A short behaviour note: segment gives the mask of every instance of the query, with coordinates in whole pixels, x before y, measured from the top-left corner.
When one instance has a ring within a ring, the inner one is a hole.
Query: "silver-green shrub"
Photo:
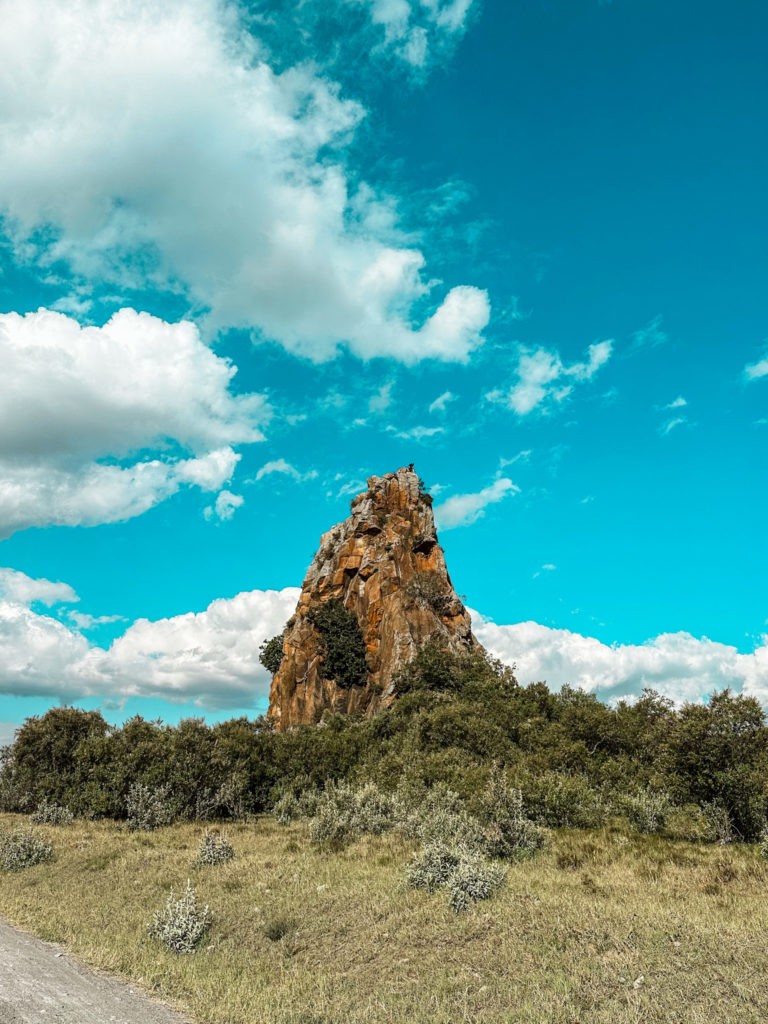
[[[456,914],[466,910],[475,902],[490,898],[504,882],[505,869],[500,865],[489,860],[474,850],[464,853],[448,882],[448,894],[449,904]]]
[[[311,818],[315,815],[321,795],[319,790],[313,787],[308,787],[299,791],[287,790],[282,794],[275,804],[272,812],[279,824],[287,824],[296,820]]]
[[[135,831],[150,831],[170,823],[173,816],[168,800],[168,793],[166,788],[152,788],[142,783],[138,782],[131,785],[126,798],[126,812],[128,828]]]
[[[524,780],[521,785],[525,813],[536,823],[551,828],[595,828],[605,824],[608,808],[601,796],[583,777],[566,775],[559,772],[546,771],[539,776]]]
[[[229,862],[234,858],[235,853],[232,845],[227,836],[215,830],[208,829],[202,836],[197,855],[197,863],[206,866],[213,866]]]
[[[475,847],[484,843],[484,833],[482,824],[467,812],[459,795],[443,784],[436,784],[416,805],[410,804],[410,808],[404,799],[401,805],[406,809],[398,826],[407,838],[418,840],[425,844],[438,843]]]
[[[53,848],[47,840],[33,829],[23,828],[18,828],[10,831],[0,830],[0,870],[11,871],[18,871],[42,863],[51,859],[53,855]]]
[[[654,834],[660,832],[663,828],[671,809],[671,803],[669,797],[666,793],[644,789],[632,794],[624,795],[619,802],[619,807],[634,829],[641,834]]]
[[[505,774],[495,771],[492,775],[484,795],[485,813],[487,824],[485,830],[485,845],[487,852],[493,856],[511,860],[519,860],[533,855],[546,844],[546,833],[525,815],[522,794],[519,789],[509,786]]]
[[[411,887],[420,888],[432,892],[447,885],[458,867],[461,859],[461,852],[456,848],[439,841],[433,841],[426,844],[422,849],[406,867],[406,877]]]
[[[164,907],[155,913],[147,928],[150,937],[159,941],[170,951],[179,954],[192,953],[198,945],[211,925],[212,916],[207,905],[201,907],[198,903],[195,890],[188,879],[185,891],[178,897],[172,889]]]
[[[31,821],[36,824],[44,824],[57,826],[71,824],[74,819],[74,815],[69,808],[49,801],[45,798],[37,807],[30,817]]]
[[[706,802],[701,805],[701,811],[708,825],[711,836],[710,841],[725,845],[734,841],[734,831],[728,810],[720,804],[715,802]]]

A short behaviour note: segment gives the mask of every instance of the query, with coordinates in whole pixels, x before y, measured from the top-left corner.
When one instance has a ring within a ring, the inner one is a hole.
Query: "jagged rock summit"
[[[438,637],[453,652],[467,651],[478,643],[472,635],[470,616],[454,590],[436,534],[431,497],[425,493],[420,479],[411,466],[367,481],[367,490],[353,499],[350,516],[322,536],[320,546],[304,580],[298,605],[283,634],[283,656],[272,682],[268,718],[278,730],[319,722],[324,711],[372,713],[394,701],[396,674],[428,639]],[[328,630],[345,631],[354,640],[342,648],[343,667],[331,648],[334,640]],[[359,644],[357,662],[352,649]]]

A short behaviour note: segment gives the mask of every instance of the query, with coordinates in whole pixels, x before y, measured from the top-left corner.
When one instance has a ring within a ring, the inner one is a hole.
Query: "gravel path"
[[[148,998],[129,985],[85,968],[58,947],[41,941],[17,930],[0,920],[0,1024],[122,1024],[190,1024],[187,1020]]]

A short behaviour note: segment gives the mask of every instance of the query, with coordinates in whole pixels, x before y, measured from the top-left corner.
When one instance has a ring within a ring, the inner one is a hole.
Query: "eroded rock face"
[[[395,676],[429,638],[438,635],[451,650],[464,651],[475,645],[469,614],[453,589],[442,550],[438,543],[430,497],[421,491],[419,478],[411,467],[368,480],[368,490],[354,498],[350,517],[323,535],[319,549],[307,573],[297,608],[285,631],[282,662],[272,681],[268,718],[278,730],[318,722],[325,710],[371,713],[393,702]],[[359,684],[343,687],[324,674],[322,638],[311,621],[313,611],[331,599],[339,601],[356,617],[366,648],[366,672]]]

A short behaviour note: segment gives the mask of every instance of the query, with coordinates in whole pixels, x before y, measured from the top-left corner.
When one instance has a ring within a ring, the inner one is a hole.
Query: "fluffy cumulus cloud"
[[[678,702],[704,700],[711,692],[728,687],[757,697],[764,705],[768,705],[768,636],[752,654],[742,654],[734,647],[682,632],[661,635],[641,645],[606,645],[598,640],[563,629],[554,629],[531,621],[508,625],[498,625],[473,612],[473,629],[479,640],[494,656],[515,667],[518,680],[522,683],[545,681],[553,690],[569,684],[594,693],[603,700],[631,699],[640,695],[644,688],[655,689]]]
[[[50,615],[39,614],[17,600],[0,599],[0,693],[44,696],[65,701],[91,696],[118,702],[132,696],[156,697],[172,701],[195,704],[202,708],[253,707],[268,694],[269,676],[257,660],[262,641],[280,632],[295,608],[300,590],[288,587],[281,591],[253,591],[214,601],[205,611],[154,621],[138,620],[107,648],[94,646],[79,632]]]
[[[137,0],[5,0],[0,38],[0,209],[19,259],[69,267],[83,287],[68,302],[83,303],[88,281],[110,282],[117,288],[165,287],[184,292],[193,307],[207,312],[207,328],[243,327],[313,360],[328,359],[341,343],[361,357],[390,356],[410,364],[424,358],[465,362],[480,341],[490,313],[487,292],[465,284],[438,296],[422,274],[426,258],[398,232],[393,202],[357,181],[344,162],[346,146],[366,111],[308,61],[278,73],[270,66],[268,53],[241,25],[237,6],[220,0],[178,0],[170,4]],[[463,3],[424,0],[410,6],[447,30],[462,20]],[[415,306],[426,313],[415,323]]]
[[[0,598],[12,603],[27,606],[37,602],[49,606],[64,603],[75,603],[79,601],[79,597],[70,585],[62,582],[55,582],[42,578],[32,578],[22,572],[9,568],[0,568]]]
[[[612,353],[613,343],[610,339],[590,345],[584,361],[565,365],[558,353],[542,348],[531,349],[522,348],[519,355],[515,381],[509,389],[492,391],[487,396],[488,400],[503,404],[520,416],[524,416],[539,408],[545,411],[563,402],[572,392],[577,383],[591,380],[602,366],[606,364]]]
[[[438,527],[443,530],[472,524],[484,515],[487,507],[502,500],[506,497],[519,492],[519,488],[508,478],[500,477],[492,484],[478,492],[452,496],[435,508],[435,516]]]
[[[25,315],[0,314],[0,359],[5,384],[0,391],[0,537],[29,526],[62,525],[92,525],[135,517],[186,486],[216,492],[231,478],[239,457],[232,446],[262,440],[261,425],[269,419],[269,407],[260,394],[234,395],[229,388],[236,369],[204,345],[194,324],[183,322],[173,324],[124,308],[101,327],[82,327],[74,318],[47,309]]]

